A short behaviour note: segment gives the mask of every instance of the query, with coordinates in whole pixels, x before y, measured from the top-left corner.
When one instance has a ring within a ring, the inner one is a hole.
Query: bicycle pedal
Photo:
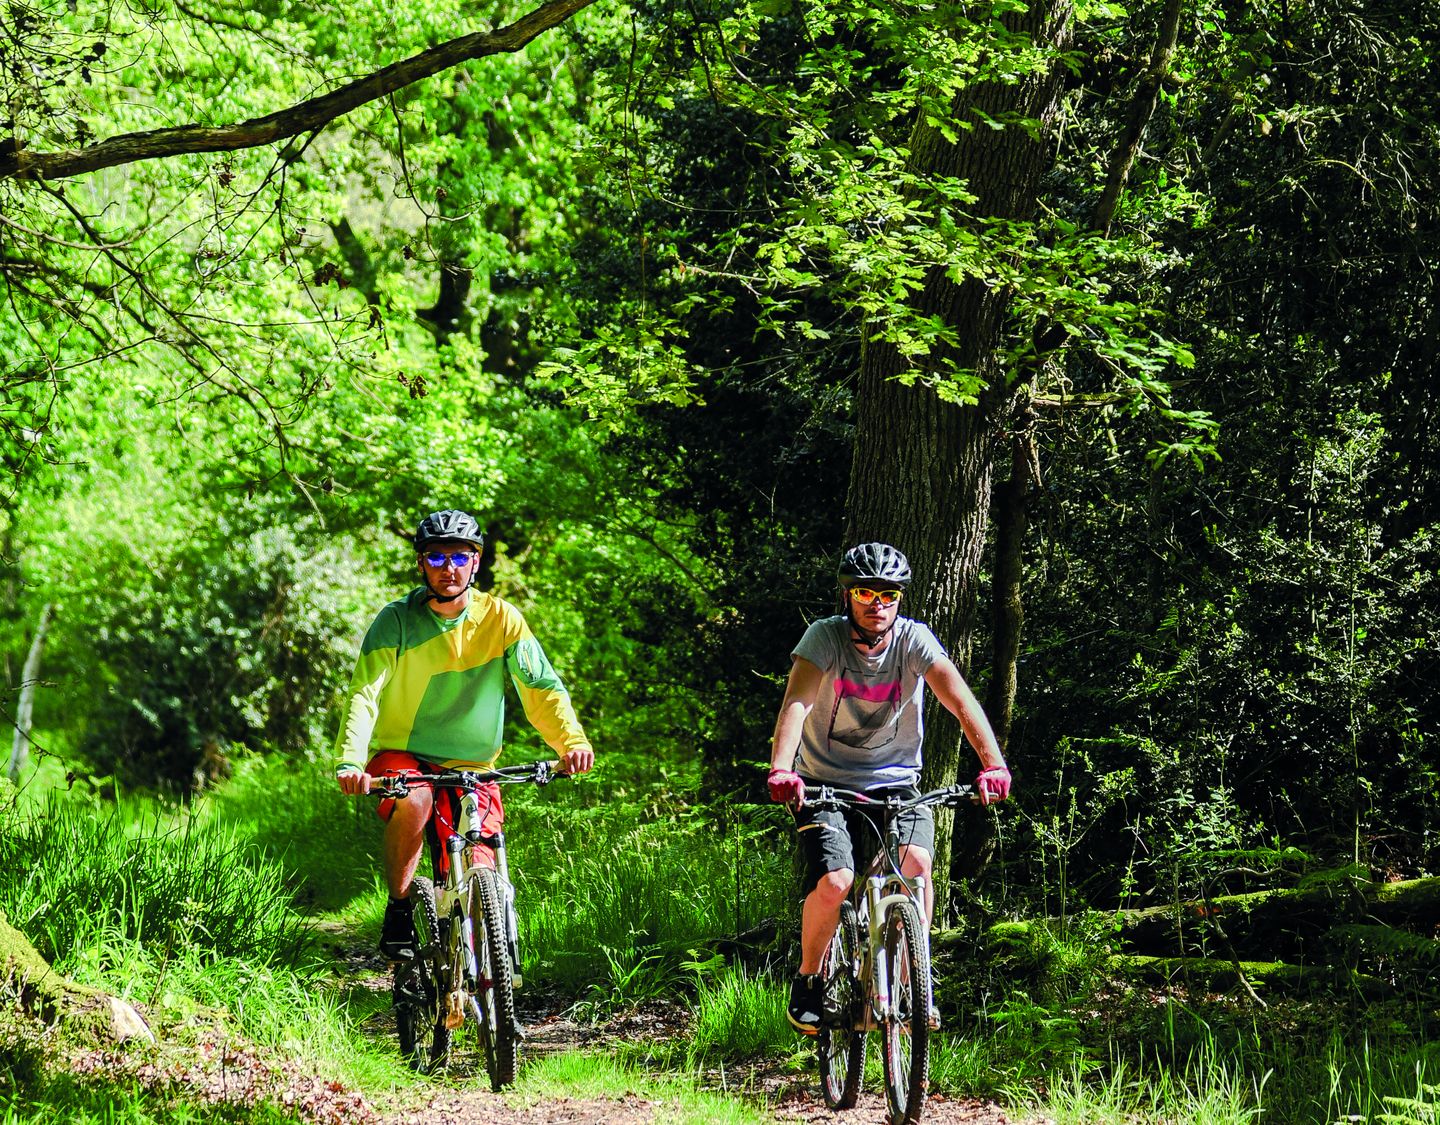
[[[461,993],[457,991],[447,994],[446,1005],[446,1011],[444,1021],[446,1028],[453,1031],[464,1024],[464,1012],[463,999]]]

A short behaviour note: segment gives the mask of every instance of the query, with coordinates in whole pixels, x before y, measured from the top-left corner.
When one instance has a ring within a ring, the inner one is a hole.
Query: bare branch
[[[232,151],[262,146],[319,129],[356,108],[465,62],[494,54],[519,51],[540,34],[589,6],[595,0],[551,0],[513,23],[498,30],[475,33],[442,43],[333,91],[264,116],[233,125],[215,127],[187,125],[120,135],[83,148],[44,153],[22,149],[0,154],[0,179],[52,180],[79,175],[110,167],[183,154]]]

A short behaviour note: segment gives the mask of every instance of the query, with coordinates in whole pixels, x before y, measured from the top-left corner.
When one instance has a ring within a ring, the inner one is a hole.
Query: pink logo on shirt
[[[866,702],[899,704],[901,697],[901,682],[868,684],[837,678],[834,683],[836,699],[856,698]]]

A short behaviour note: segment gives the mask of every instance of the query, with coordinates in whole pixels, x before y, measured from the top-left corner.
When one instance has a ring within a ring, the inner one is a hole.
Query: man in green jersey
[[[491,769],[502,751],[506,676],[513,682],[527,718],[558,755],[562,772],[583,774],[593,766],[594,752],[576,717],[564,685],[517,608],[495,596],[472,589],[484,540],[479,524],[471,514],[454,509],[436,512],[422,520],[413,539],[423,585],[382,609],[366,633],[344,708],[336,744],[338,785],[347,794],[369,793],[373,777],[404,770]],[[430,789],[418,786],[405,801],[382,800],[380,813],[387,821],[383,850],[389,898],[381,935],[380,949],[393,960],[414,955],[409,893],[436,798]],[[496,832],[504,816],[497,784],[481,788],[485,831]]]

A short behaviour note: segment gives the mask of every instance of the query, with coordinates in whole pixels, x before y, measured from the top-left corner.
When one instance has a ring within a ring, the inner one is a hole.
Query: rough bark
[[[992,606],[992,673],[984,706],[1002,750],[1008,746],[1018,685],[1017,667],[1024,620],[1023,593],[1023,545],[1029,522],[1030,486],[1033,480],[1038,486],[1038,458],[1032,425],[1034,416],[1028,413],[1011,438],[1011,464],[1009,477],[996,489],[994,522],[995,540],[991,602]]]
[[[496,54],[517,52],[538,36],[591,4],[595,0],[552,0],[503,28],[475,33],[442,43],[334,90],[264,116],[225,126],[188,125],[119,135],[79,149],[43,152],[15,148],[14,138],[0,138],[0,178],[51,180],[75,176],[115,166],[185,154],[233,151],[266,145],[318,130],[346,113],[464,62]]]
[[[916,576],[907,612],[931,625],[963,671],[968,670],[973,640],[977,585],[986,535],[995,452],[1013,395],[997,358],[1009,299],[1003,291],[973,280],[957,283],[936,267],[914,303],[918,311],[959,328],[959,349],[930,357],[935,371],[948,362],[976,371],[988,387],[977,405],[964,407],[944,402],[923,384],[906,387],[896,379],[912,366],[889,342],[865,339],[856,398],[856,425],[846,541],[886,540],[900,547],[910,558]],[[1057,63],[1015,84],[988,83],[962,93],[951,108],[954,120],[972,124],[980,111],[990,120],[1008,120],[1017,114],[1041,123],[1038,139],[1020,128],[968,130],[952,144],[919,113],[910,139],[911,171],[964,178],[977,199],[971,209],[977,216],[1023,220],[1034,214],[1044,172],[1052,161],[1053,147],[1045,142],[1058,108],[1063,68]],[[957,727],[932,709],[927,718],[925,785],[948,784],[956,779],[963,754]],[[1046,0],[1006,19],[1035,40],[1058,50],[1068,46],[1071,0]],[[951,850],[950,817],[937,817],[936,862],[939,871],[949,871]]]

